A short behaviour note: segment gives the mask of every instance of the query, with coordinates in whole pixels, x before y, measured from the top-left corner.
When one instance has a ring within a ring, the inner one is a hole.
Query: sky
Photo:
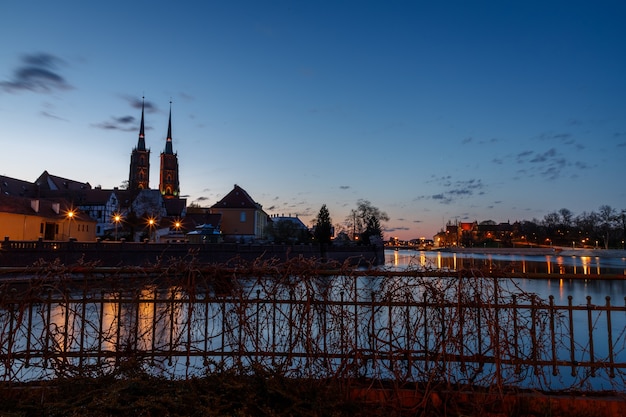
[[[145,100],[146,146],[151,149],[150,188],[158,188],[159,155],[164,149],[171,101],[173,147],[179,158],[181,194],[190,202],[210,207],[239,184],[271,215],[297,215],[309,225],[325,203],[335,224],[341,223],[361,199],[388,213],[384,237],[430,238],[449,222],[541,220],[547,214],[567,207],[574,215],[598,210],[602,204],[626,210],[624,171],[626,142],[626,2],[620,1],[326,1],[86,1],[3,0],[0,4],[0,124],[1,130],[0,175],[34,182],[43,172],[111,189],[128,180],[131,149],[137,145],[143,96]]]

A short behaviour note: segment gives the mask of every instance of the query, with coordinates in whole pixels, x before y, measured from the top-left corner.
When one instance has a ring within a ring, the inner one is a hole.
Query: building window
[[[244,211],[243,210],[240,214],[240,222],[246,222],[246,212]]]
[[[42,222],[40,225],[40,234],[43,234],[44,232],[44,225]]]

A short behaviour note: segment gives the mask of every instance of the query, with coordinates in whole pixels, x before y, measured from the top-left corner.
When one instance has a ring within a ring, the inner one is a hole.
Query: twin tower
[[[179,183],[179,171],[177,154],[173,152],[172,140],[171,115],[171,101],[170,106],[168,129],[165,149],[160,156],[160,173],[159,190],[162,196],[167,199],[179,198],[180,194]],[[144,103],[142,102],[141,122],[138,142],[137,147],[132,150],[131,156],[128,189],[134,192],[149,188],[150,154],[150,150],[146,148],[145,142],[144,119]]]

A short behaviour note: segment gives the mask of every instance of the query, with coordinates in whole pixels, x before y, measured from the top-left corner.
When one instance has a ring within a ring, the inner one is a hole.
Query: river
[[[594,304],[604,304],[608,295],[612,301],[612,305],[626,305],[626,251],[622,257],[555,255],[494,254],[462,253],[431,251],[399,250],[385,250],[385,268],[401,270],[412,268],[455,270],[463,268],[497,268],[515,273],[532,273],[553,275],[555,278],[543,279],[530,279],[518,278],[514,280],[523,291],[536,294],[546,300],[553,295],[556,304],[567,304],[570,295],[574,304],[586,304],[588,295]],[[603,275],[609,276],[613,279],[597,279]],[[563,279],[565,273],[576,278]],[[624,279],[614,279],[616,275],[623,275]]]

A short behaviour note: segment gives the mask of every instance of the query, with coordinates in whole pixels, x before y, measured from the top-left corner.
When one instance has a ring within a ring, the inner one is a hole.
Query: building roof
[[[167,216],[172,217],[182,217],[185,215],[186,203],[186,199],[171,198],[169,199],[164,199],[164,203],[167,215]]]
[[[117,199],[119,197],[117,196],[118,190],[110,190],[97,188],[86,190],[80,194],[80,200],[76,203],[82,206],[97,205],[105,205],[110,199],[113,193]]]
[[[283,222],[281,221],[292,223],[296,228],[304,230],[308,230],[307,226],[296,216],[295,217],[291,216],[280,216],[277,215],[269,217],[269,220],[274,223]]]
[[[35,182],[35,184],[39,186],[41,190],[58,191],[76,191],[87,190],[92,188],[90,184],[77,181],[57,176],[51,175],[45,170]]]
[[[67,200],[61,199],[37,199],[15,196],[0,195],[0,212],[15,214],[29,215],[58,220],[62,220],[66,218],[71,205]],[[92,218],[78,210],[74,209],[75,212],[74,219],[82,221],[96,222]]]
[[[262,206],[258,203],[255,202],[245,190],[236,184],[235,183],[233,190],[231,191],[224,197],[218,202],[210,207],[214,209],[225,208],[246,208],[262,210]]]
[[[26,181],[0,175],[0,194],[8,196],[12,196],[33,197],[37,196],[38,191],[37,187],[34,183]]]
[[[199,226],[206,225],[210,225],[217,229],[221,228],[220,227],[221,221],[221,214],[217,213],[199,212],[189,212],[188,210],[187,214],[183,220],[183,224],[186,229],[194,229]]]

